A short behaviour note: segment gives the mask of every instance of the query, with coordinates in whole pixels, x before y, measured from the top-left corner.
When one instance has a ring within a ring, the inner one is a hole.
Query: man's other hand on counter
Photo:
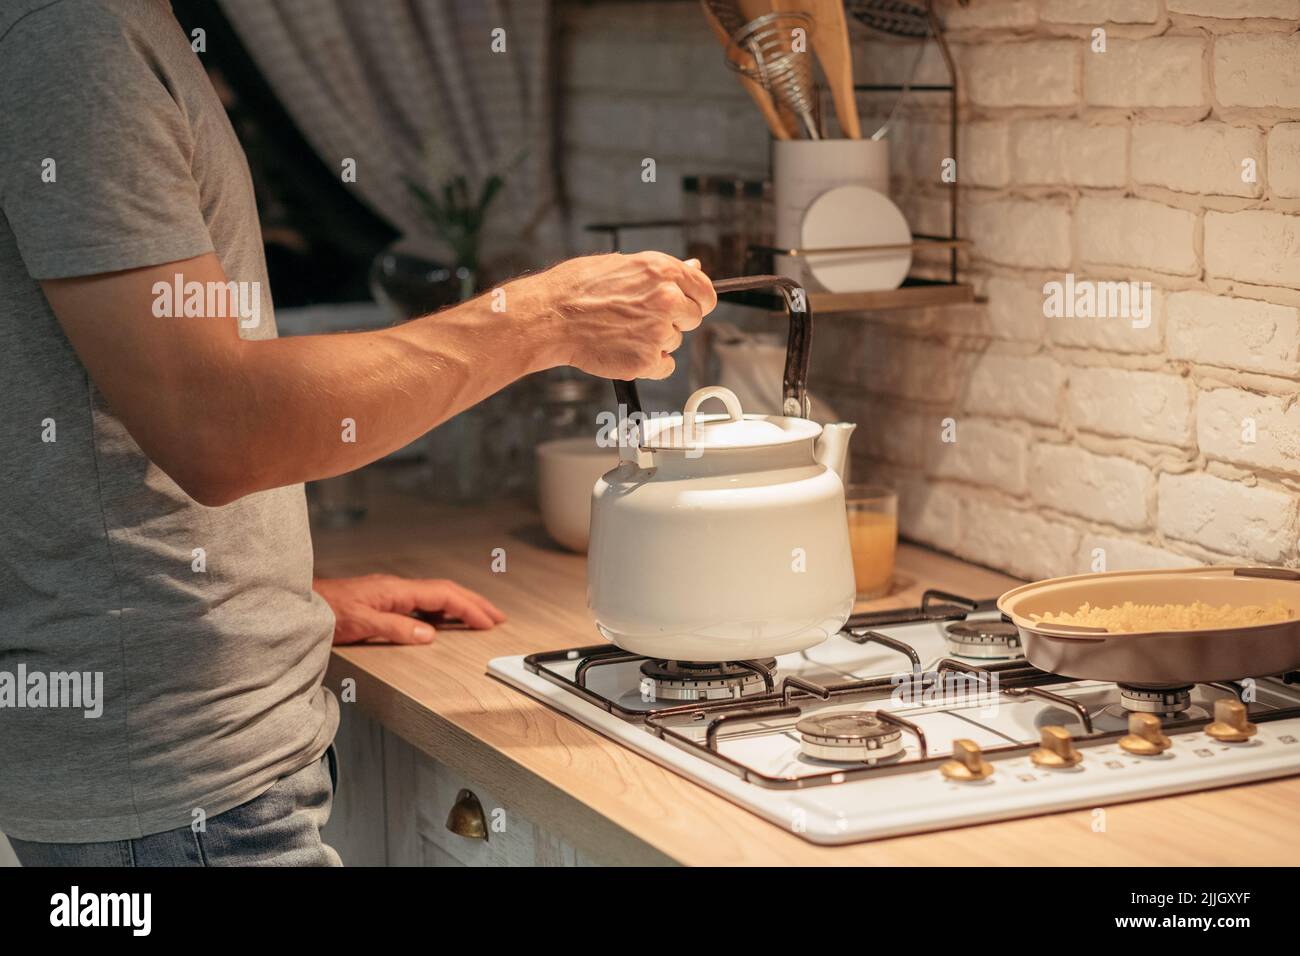
[[[332,608],[336,620],[333,641],[335,645],[362,643],[425,644],[432,642],[436,633],[429,617],[458,620],[471,629],[488,629],[506,620],[506,616],[485,597],[452,581],[444,579],[410,579],[384,574],[375,574],[357,578],[315,579],[312,587]]]

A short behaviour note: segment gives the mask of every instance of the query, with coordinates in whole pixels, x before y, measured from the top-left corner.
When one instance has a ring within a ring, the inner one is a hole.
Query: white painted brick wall
[[[1245,210],[1229,213],[1210,211],[1205,215],[1205,265],[1209,274],[1256,284],[1300,288],[1300,216],[1264,210]]]
[[[1102,187],[1122,187],[1128,183],[1128,127],[1119,125],[1096,125],[1074,120],[1043,119],[1017,122],[1011,127],[1011,166],[1015,181],[1020,184],[1072,185]]]
[[[874,461],[883,462],[906,469],[921,470],[926,467],[931,446],[938,440],[941,428],[941,417],[873,401],[845,416],[860,423],[889,421],[891,427],[859,428],[853,439],[855,453]]]
[[[947,69],[940,50],[935,44],[927,44],[919,54],[913,45],[895,43],[878,36],[871,36],[851,30],[854,80],[859,83],[898,83],[900,76],[905,76],[920,56],[913,82],[917,84],[938,84],[947,82]]]
[[[1046,320],[1049,339],[1054,344],[1067,347],[1096,349],[1114,353],[1149,353],[1162,351],[1164,347],[1166,312],[1166,296],[1161,290],[1152,288],[1150,320],[1148,324],[1135,327],[1134,320],[1120,317],[1061,317]],[[1041,290],[1038,297],[1040,312],[1042,307]],[[1100,281],[1085,277],[1085,281]]]
[[[1276,126],[1269,132],[1267,143],[1267,162],[1270,191],[1274,197],[1300,197],[1300,123],[1284,123]]]
[[[1043,21],[1076,24],[1099,25],[1107,22],[1120,23],[1155,23],[1159,18],[1160,6],[1157,0],[1042,0],[1040,16]]]
[[[1037,269],[1066,269],[1071,261],[1071,226],[1069,209],[1061,204],[1045,200],[1002,199],[970,205],[966,215],[972,234],[985,237],[978,246],[977,253],[995,263]]]
[[[1043,40],[1023,43],[1003,44],[983,44],[965,48],[960,60],[966,83],[967,95],[972,103],[984,107],[1056,107],[1073,105],[1079,101],[1078,64],[1083,44],[1074,40]]]
[[[1049,356],[1024,357],[998,354],[980,355],[972,367],[965,395],[964,410],[971,414],[1020,419],[1041,424],[1055,424],[1059,417],[1058,405],[1065,380],[1065,369]]]
[[[1042,517],[1031,511],[1006,507],[978,499],[968,499],[961,510],[959,535],[955,550],[961,556],[979,563],[1004,568],[1012,574],[1028,577],[1065,575],[1073,572],[1073,559],[1078,547],[1080,532],[1070,525]]]
[[[1212,122],[1203,122],[1191,126],[1161,123],[1139,124],[1134,128],[1132,146],[1132,171],[1134,182],[1164,187],[1179,192],[1253,197],[1261,195],[1262,187],[1257,177],[1252,182],[1243,177],[1243,161],[1250,160],[1258,167],[1264,159],[1264,137],[1258,130]],[[1187,157],[1197,157],[1197,162],[1189,163]]]
[[[908,534],[914,539],[930,546],[951,552],[957,550],[960,534],[962,499],[952,486],[929,479],[905,478],[895,482],[899,497],[899,525],[908,529]]]
[[[1077,558],[1078,573],[1109,571],[1138,570],[1157,568],[1173,568],[1198,566],[1201,562],[1176,552],[1127,538],[1105,535],[1088,534],[1083,538]]]
[[[1257,300],[1234,298],[1197,291],[1171,293],[1167,301],[1169,355],[1173,357],[1202,364],[1300,378],[1300,312],[1296,308]]]
[[[1198,402],[1197,441],[1205,456],[1245,466],[1300,475],[1300,405],[1292,404],[1290,398],[1257,394],[1235,389],[1221,388],[1202,392]]]
[[[1300,0],[1166,0],[1166,8],[1171,13],[1178,13],[1218,19],[1265,18],[1293,19],[1300,18]]]
[[[1043,297],[1040,286],[1028,284],[1019,280],[996,276],[986,281],[983,291],[988,300],[988,307],[986,311],[987,327],[993,337],[1004,340],[1034,343],[1042,342],[1047,321],[1043,313]]]
[[[1121,457],[1098,455],[1075,446],[1048,444],[1039,444],[1031,451],[1029,479],[1032,499],[1042,505],[1065,513],[1127,529],[1145,528],[1149,523],[1149,500],[1153,494],[1156,479],[1145,465]]]
[[[900,487],[900,527],[914,539],[1020,575],[1036,577],[1090,571],[1094,548],[1105,548],[1108,568],[1179,566],[1211,556],[1300,566],[1295,544],[1300,474],[1300,316],[1300,0],[971,0],[938,0],[964,83],[959,170],[962,234],[975,241],[963,264],[986,304],[925,315],[855,316],[818,323],[816,372],[844,414],[861,423],[853,443],[858,477],[886,476]],[[621,215],[672,216],[680,210],[675,178],[685,172],[766,173],[767,133],[705,29],[695,0],[613,0],[561,4],[567,73],[561,134],[576,223]],[[916,231],[942,233],[949,220],[938,165],[948,151],[942,97],[916,94],[905,105],[890,136],[896,199]],[[1044,318],[1042,286],[1068,273],[1084,281],[1152,280],[1153,322],[1140,330],[1122,318]],[[899,82],[912,65],[915,47],[860,35],[854,26],[855,75],[863,82]],[[943,82],[943,60],[929,43],[915,80]],[[647,154],[660,163],[659,189],[641,189],[635,174]],[[1090,29],[1107,26],[1107,52],[1092,53]],[[946,416],[957,419],[957,445],[939,441]],[[861,97],[883,117],[889,97]],[[656,233],[643,241],[668,249],[675,237]],[[1254,183],[1241,179],[1245,158],[1256,159]],[[1242,439],[1242,419],[1255,421],[1254,443]]]
[[[960,160],[959,176],[962,182],[975,186],[997,188],[1006,186],[1010,179],[1007,144],[1009,131],[1005,122],[970,122],[961,127],[958,143]],[[927,123],[901,124],[897,135],[891,137],[891,162],[897,173],[905,168],[918,180],[934,184],[940,183],[944,160],[952,155],[947,123]]]
[[[1008,155],[1009,130],[1007,124],[1000,122],[971,122],[964,125],[959,135],[959,143],[961,162],[960,178],[970,186],[999,188],[1008,185],[1011,176]]]
[[[1200,263],[1196,251],[1197,216],[1193,212],[1138,198],[1121,198],[1083,197],[1077,209],[1080,260],[1086,264],[1141,268],[1177,275],[1191,276],[1199,273]]]
[[[1300,108],[1300,33],[1289,34],[1269,33],[1253,34],[1247,33],[1223,35],[1215,38],[1213,63],[1215,96],[1221,106]]]
[[[931,473],[939,477],[949,478],[992,487],[1017,495],[1025,493],[1029,443],[1027,435],[1019,428],[1001,423],[971,419],[956,421],[954,442],[934,441]]]
[[[1108,38],[1105,52],[1095,52],[1083,46],[1085,41],[1077,41],[1083,52],[1085,99],[1089,105],[1107,107],[1200,107],[1208,105],[1204,87],[1204,58],[1205,42],[1201,37],[1160,37],[1134,40],[1113,37]]]
[[[1177,374],[1097,367],[1074,369],[1070,374],[1068,390],[1069,410],[1072,420],[1079,428],[1105,435],[1133,437],[1153,442],[1187,447],[1193,440],[1193,413],[1191,387],[1187,379]]]
[[[1295,535],[1296,503],[1294,496],[1271,488],[1256,487],[1206,474],[1165,475],[1160,476],[1158,498],[1160,532],[1167,537],[1191,542],[1224,554],[1244,556],[1266,562],[1281,562],[1295,559]]]
[[[941,15],[946,31],[966,30],[986,28],[1019,29],[1033,26],[1038,20],[1034,0],[985,0],[965,6],[951,5]]]
[[[966,360],[936,341],[889,335],[874,327],[862,341],[862,363],[854,366],[859,370],[858,381],[864,392],[889,394],[903,399],[947,403],[956,398],[964,372],[955,364]]]

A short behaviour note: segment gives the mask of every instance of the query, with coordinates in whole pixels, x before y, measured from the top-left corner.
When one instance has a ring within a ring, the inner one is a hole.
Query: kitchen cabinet
[[[472,783],[438,762],[417,753],[414,763],[414,789],[416,796],[416,826],[426,864],[478,866],[518,865],[578,865],[580,861],[577,851],[533,822],[511,810],[494,794]],[[449,825],[449,814],[459,799],[482,813],[487,840],[454,833]]]
[[[349,866],[584,866],[598,863],[511,806],[510,802],[417,749],[345,703],[335,744],[339,759],[339,782],[330,822],[322,833]],[[479,810],[486,839],[455,832],[449,827],[449,816],[459,799],[465,802],[464,819],[474,821]]]
[[[355,709],[345,705],[335,745],[339,760],[339,781],[330,821],[323,831],[324,839],[339,852],[346,866],[587,866],[597,862],[545,828],[524,816],[495,794],[426,755]],[[447,828],[448,815],[463,790],[474,794],[485,815],[488,840],[459,835]],[[0,833],[0,866],[19,866],[8,841]]]

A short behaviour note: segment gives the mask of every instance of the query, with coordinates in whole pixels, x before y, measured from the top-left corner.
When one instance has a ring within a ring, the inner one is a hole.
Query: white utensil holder
[[[879,140],[773,140],[773,199],[775,219],[774,237],[777,248],[796,249],[800,247],[803,216],[809,205],[820,195],[831,188],[852,184],[864,185],[889,196],[889,143],[883,138]],[[775,258],[775,272],[812,288],[820,288],[807,272],[801,258],[777,254]]]

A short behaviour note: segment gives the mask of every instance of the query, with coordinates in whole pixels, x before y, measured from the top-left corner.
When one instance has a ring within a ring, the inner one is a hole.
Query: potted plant
[[[465,300],[474,294],[478,272],[481,231],[490,206],[504,184],[504,176],[495,172],[487,176],[477,188],[472,187],[466,175],[456,174],[445,180],[438,187],[431,189],[413,180],[407,180],[407,186],[421,211],[432,227],[435,235],[449,246],[454,256],[455,273],[460,282],[460,298]]]
[[[507,171],[493,171],[475,183],[468,174],[447,172],[446,165],[430,160],[422,177],[404,179],[408,191],[429,228],[423,235],[408,235],[380,253],[371,269],[371,289],[376,298],[404,319],[426,314],[474,296],[480,275],[480,254],[482,234],[489,209],[503,187]],[[430,240],[437,240],[451,252],[452,261],[449,266]]]

